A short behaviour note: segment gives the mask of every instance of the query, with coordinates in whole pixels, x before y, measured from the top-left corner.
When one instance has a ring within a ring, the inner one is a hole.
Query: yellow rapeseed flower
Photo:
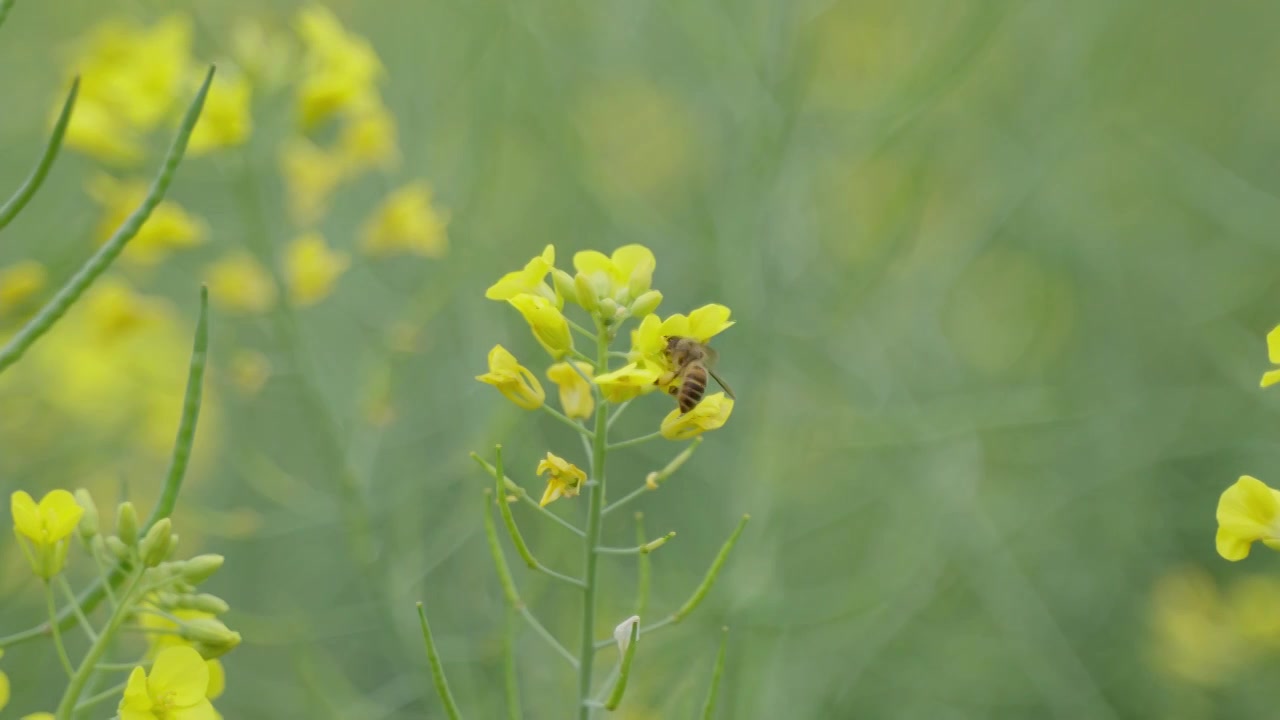
[[[81,98],[77,103],[65,133],[64,144],[101,161],[122,166],[136,165],[145,155],[140,133],[129,126],[126,121],[104,105]],[[50,118],[51,126],[61,109],[61,104],[53,109]]]
[[[302,77],[297,89],[297,102],[300,124],[304,129],[311,128],[337,113],[368,105],[376,99],[376,83],[382,76],[383,68],[376,53],[365,39],[347,32],[329,9],[316,5],[299,11],[296,21],[296,28],[303,42]]]
[[[297,225],[309,226],[319,221],[327,208],[330,197],[345,177],[345,167],[341,157],[319,147],[306,138],[294,137],[283,142],[279,157],[280,170],[284,183],[291,216]]]
[[[46,281],[47,273],[43,265],[33,260],[24,260],[0,270],[0,318],[12,315],[28,304],[29,300],[43,289]]]
[[[561,497],[573,497],[577,496],[582,485],[587,479],[585,472],[560,457],[548,452],[546,456],[539,464],[536,469],[536,474],[540,476],[549,473],[546,489],[540,501],[540,506],[545,506]]]
[[[10,682],[8,676],[2,671],[0,671],[0,710],[3,710],[8,703],[10,698]],[[3,650],[0,650],[0,657],[3,657]]]
[[[210,675],[207,663],[196,650],[186,646],[174,646],[162,650],[157,656],[149,673],[141,666],[135,667],[130,675],[118,709],[120,720],[215,720],[218,716],[208,698]]]
[[[337,142],[337,153],[345,165],[347,173],[354,177],[368,169],[394,170],[400,160],[395,119],[381,102],[377,102],[368,107],[362,107],[345,118]]]
[[[545,401],[545,391],[535,375],[519,363],[515,357],[501,345],[495,345],[488,354],[489,372],[475,377],[477,380],[496,387],[501,393],[518,406],[530,410],[539,409]]]
[[[287,248],[285,262],[291,302],[298,307],[316,304],[329,295],[336,281],[349,267],[349,259],[347,254],[330,249],[321,235],[315,232],[310,232],[296,238]]]
[[[39,576],[46,579],[56,576],[64,566],[68,546],[67,540],[74,531],[84,512],[69,491],[58,489],[46,494],[38,504],[26,491],[15,491],[11,497],[11,513],[13,518],[15,534],[34,572]]]
[[[438,210],[433,206],[431,190],[425,181],[416,181],[391,192],[365,223],[361,232],[361,249],[372,255],[381,256],[404,252],[430,257],[442,257],[446,251],[448,214]]]
[[[23,716],[22,720],[55,720],[55,716],[51,713],[47,712],[38,712]]]
[[[261,313],[271,308],[276,298],[276,287],[269,273],[246,251],[236,249],[206,268],[206,280],[212,299],[221,306],[232,311],[250,313]]]
[[[662,368],[641,358],[614,371],[594,377],[594,382],[601,390],[606,400],[615,403],[624,402],[656,389],[655,382],[664,372]]]
[[[1232,562],[1247,558],[1253,542],[1260,541],[1273,549],[1280,550],[1280,493],[1251,476],[1241,476],[1236,483],[1222,493],[1217,509],[1218,529],[1216,539],[1217,552],[1224,558]]]
[[[571,418],[587,418],[591,416],[594,406],[591,386],[587,380],[592,377],[593,366],[584,362],[575,362],[572,367],[568,362],[560,362],[548,367],[547,377],[558,385],[561,403],[565,415]]]
[[[139,614],[139,623],[147,629],[148,647],[146,658],[155,660],[166,648],[179,647],[194,647],[191,642],[180,635],[180,624],[169,618],[171,617],[181,621],[202,621],[217,620],[216,615],[212,613],[188,608],[174,608],[167,611],[169,617],[150,612]],[[209,676],[209,682],[206,695],[209,700],[217,699],[225,690],[225,670],[220,659],[215,658],[206,660]]]
[[[163,200],[153,211],[138,233],[126,247],[123,257],[140,265],[151,266],[163,260],[170,250],[193,247],[204,242],[208,233],[207,227],[203,221],[188,214],[182,207],[172,200]],[[103,208],[96,235],[98,242],[105,242],[141,204],[148,192],[147,184],[138,180],[121,181],[107,174],[99,174],[89,181],[88,193]]]
[[[290,73],[294,51],[290,37],[284,33],[267,28],[255,18],[239,18],[230,30],[231,56],[248,77],[252,84],[268,91],[276,88],[283,84]]]
[[[576,271],[585,278],[588,286],[595,291],[598,299],[611,298],[620,306],[627,306],[634,299],[650,289],[652,276],[657,264],[652,251],[641,245],[633,244],[617,248],[610,257],[596,251],[586,251],[575,253],[573,263]]]
[[[197,123],[189,139],[188,152],[194,157],[214,150],[241,145],[248,139],[252,130],[252,117],[250,109],[252,90],[249,80],[244,74],[220,67],[215,76]]]
[[[507,273],[486,290],[485,298],[496,300],[508,300],[520,294],[535,294],[555,302],[558,308],[563,306],[563,301],[545,281],[547,274],[553,269],[555,260],[555,249],[553,245],[547,245],[541,254],[533,258],[520,270]]]
[[[1269,361],[1274,365],[1280,365],[1280,325],[1270,331],[1266,337]],[[1276,368],[1263,374],[1260,385],[1263,389],[1280,382],[1280,368]]]
[[[663,320],[651,314],[644,317],[637,328],[632,332],[630,358],[638,370],[654,370],[653,380],[674,369],[666,356],[667,338],[676,336],[689,337],[703,343],[735,324],[729,320],[730,309],[720,304],[709,304],[694,310],[689,315],[675,314]],[[625,377],[638,382],[642,376],[633,371]]]
[[[518,310],[525,319],[538,342],[549,352],[554,359],[559,359],[573,350],[573,339],[566,318],[553,302],[540,295],[521,294],[508,299],[509,304]]]
[[[722,427],[728,419],[735,403],[722,392],[706,396],[689,412],[682,414],[678,408],[670,412],[661,423],[660,430],[664,438],[674,440],[681,440],[691,438],[704,432]]]

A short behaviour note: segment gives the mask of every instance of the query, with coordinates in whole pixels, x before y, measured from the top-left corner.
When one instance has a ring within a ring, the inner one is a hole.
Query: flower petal
[[[1280,324],[1267,333],[1266,339],[1268,350],[1268,355],[1269,359],[1272,364],[1280,364]]]
[[[611,259],[598,251],[591,250],[576,252],[573,259],[575,271],[588,275],[598,272],[602,272],[612,277],[615,267]]]
[[[129,717],[126,713],[132,712],[141,713],[135,717],[146,718],[153,717],[150,711],[154,705],[148,689],[146,672],[143,667],[137,666],[131,672],[119,706],[122,719]]]
[[[31,496],[26,491],[16,491],[11,496],[11,511],[15,528],[23,535],[35,541],[43,541],[43,526],[37,505]]]
[[[148,689],[152,696],[169,695],[172,699],[172,703],[178,707],[189,707],[205,701],[209,683],[209,671],[206,661],[196,650],[187,646],[175,646],[164,649],[158,654],[147,681]]]
[[[4,672],[0,671],[0,711],[8,704],[10,697],[10,682],[8,677]]]
[[[1220,497],[1216,515],[1219,528],[1217,542],[1219,553],[1228,560],[1240,559],[1248,555],[1247,547],[1242,550],[1241,543],[1245,545],[1261,539],[1276,536],[1275,525],[1280,516],[1280,500],[1277,493],[1260,481],[1250,476],[1241,476],[1235,484],[1225,490]]]
[[[219,716],[207,698],[203,698],[193,705],[174,709],[169,711],[166,715],[166,720],[219,720]]]
[[[1260,386],[1262,388],[1266,388],[1280,382],[1280,369],[1265,372],[1261,379]]]
[[[689,326],[688,334],[701,342],[706,341],[734,324],[729,318],[730,310],[725,306],[717,304],[710,304],[697,309],[690,313],[688,322]]]
[[[40,502],[38,507],[42,519],[48,532],[48,541],[55,542],[69,536],[75,529],[83,515],[84,511],[76,502],[73,495],[66,490],[56,489],[45,495]]]
[[[209,700],[217,699],[225,690],[225,669],[219,659],[207,660],[209,671],[209,684],[206,694]]]

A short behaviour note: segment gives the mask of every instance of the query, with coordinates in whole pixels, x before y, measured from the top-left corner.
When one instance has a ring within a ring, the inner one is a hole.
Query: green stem
[[[634,614],[643,618],[647,611],[650,582],[651,564],[647,554],[642,554],[638,561],[637,593]],[[643,513],[635,512],[637,543],[643,543],[645,536],[644,518]]]
[[[579,669],[579,660],[566,648],[555,637],[532,613],[527,607],[522,604],[518,607],[518,611],[536,632],[548,642],[556,652],[564,658],[575,670]]]
[[[504,497],[498,497],[498,504],[502,517],[518,553],[529,568],[581,589],[586,589],[583,581],[552,570],[543,564],[534,557],[517,526],[509,506]],[[501,446],[496,446],[495,479],[504,477]],[[501,493],[503,489],[500,479],[496,484],[497,493]]]
[[[617,408],[609,418],[606,424],[606,429],[611,429],[613,425],[617,420],[629,406],[632,402],[632,400],[626,400],[619,404]]]
[[[717,555],[701,583],[684,605],[671,616],[672,622],[679,622],[696,608],[709,592],[722,568],[750,519],[750,515],[744,514],[736,527]]]
[[[74,708],[77,713],[83,710],[122,694],[127,684],[128,683],[120,683],[85,699]]]
[[[573,420],[567,416],[544,403],[541,407],[546,412],[561,422],[571,427],[588,438],[592,436],[591,431],[586,429],[583,425]]]
[[[593,709],[585,703],[590,699],[591,690],[594,652],[595,601],[598,578],[597,567],[606,485],[607,426],[609,413],[608,403],[598,402],[595,411],[595,428],[593,442],[591,478],[594,482],[589,487],[588,525],[586,530],[584,563],[586,587],[583,606],[578,697],[579,706],[578,713],[579,720],[589,720]],[[604,323],[596,318],[597,352],[596,375],[603,373],[608,365],[609,339]]]
[[[532,498],[524,488],[505,475],[502,479],[503,490],[514,495],[540,513],[580,537],[585,537],[584,531],[578,528],[554,513],[540,505],[538,501]],[[470,456],[493,477],[497,478],[496,469],[473,451]]]
[[[46,178],[61,147],[71,116],[78,92],[80,79],[78,75],[73,81],[52,133],[36,166],[23,184],[0,210],[0,230],[8,225],[22,210],[38,190]],[[8,2],[0,10],[0,14],[7,12]]]
[[[720,683],[725,661],[727,641],[728,627],[722,628],[722,634],[716,661],[713,672],[707,697],[705,701],[702,716],[703,720],[712,720],[714,716]]]
[[[504,675],[508,714],[509,720],[521,720],[523,713],[521,708],[519,684],[517,669],[515,642],[516,630],[515,609],[513,605],[507,608],[504,638]],[[486,506],[486,516],[490,512]],[[491,519],[488,526],[492,527]]]
[[[102,658],[124,621],[129,615],[132,598],[144,574],[140,570],[133,578],[97,639],[90,647],[76,672],[72,677],[55,713],[56,720],[71,720],[80,695],[96,669],[98,661]]]
[[[598,342],[598,339],[595,333],[593,333],[575,322],[566,318],[568,323],[571,328],[594,342]],[[590,358],[586,359],[590,362]]]
[[[433,681],[450,720],[459,720],[461,716],[447,681],[426,616],[424,607],[422,602],[418,602],[417,607],[432,674]]]
[[[0,25],[3,25],[5,20],[15,1],[16,0],[0,0]]]
[[[52,586],[48,579],[44,583],[47,611],[49,615],[52,631],[52,636],[59,660],[69,679],[73,677],[75,673],[63,642],[57,621],[57,613]]]
[[[621,662],[618,678],[610,695],[605,704],[605,708],[611,711],[616,709],[622,700],[629,678],[632,662],[636,651],[638,630],[640,622],[637,620],[631,623],[630,634],[630,639]]]
[[[91,642],[96,641],[97,637],[96,633],[87,618],[78,605],[74,592],[70,586],[64,575],[59,575],[57,579],[59,586],[70,602],[70,606],[80,624],[82,629]],[[56,613],[51,615],[51,620],[56,620]]]
[[[607,450],[616,450],[644,443],[662,437],[661,431],[655,431],[655,432],[638,437],[612,444],[607,446]]]
[[[647,555],[660,547],[668,541],[676,536],[676,532],[672,531],[664,536],[648,542],[642,542],[639,546],[628,548],[618,548],[601,546],[597,548],[597,553],[623,555]]]
[[[663,469],[650,473],[646,478],[644,483],[620,499],[606,506],[603,512],[607,515],[648,491],[656,490],[690,458],[693,453],[702,442],[702,437],[696,437],[689,445],[672,459]]]
[[[188,108],[159,173],[142,202],[115,232],[32,319],[0,349],[0,373],[12,365],[63,316],[93,282],[107,269],[141,228],[164,197],[175,175],[176,170],[184,155],[189,138],[199,116],[215,70],[211,66],[199,91]]]

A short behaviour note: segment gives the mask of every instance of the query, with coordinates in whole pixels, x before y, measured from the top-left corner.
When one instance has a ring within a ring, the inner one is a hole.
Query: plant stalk
[[[609,406],[601,397],[595,409],[595,426],[593,438],[591,478],[594,482],[589,488],[589,507],[585,541],[584,572],[585,591],[584,595],[579,674],[578,714],[579,720],[589,720],[593,709],[587,703],[591,695],[594,647],[595,606],[597,583],[597,565],[606,485],[605,464],[608,445],[608,424]],[[609,337],[604,323],[596,318],[597,357],[595,376],[608,372]]]

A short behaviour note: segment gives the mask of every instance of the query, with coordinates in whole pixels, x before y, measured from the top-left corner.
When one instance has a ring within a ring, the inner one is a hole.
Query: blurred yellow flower
[[[553,302],[540,295],[521,294],[508,299],[509,304],[520,312],[527,322],[536,339],[551,355],[554,359],[559,359],[573,349],[573,339],[565,317]]]
[[[140,265],[151,266],[163,260],[170,250],[193,247],[204,242],[208,231],[203,221],[187,214],[180,205],[171,200],[163,200],[153,211],[138,233],[127,245],[122,257]],[[122,181],[101,172],[89,181],[88,190],[91,197],[102,207],[103,213],[96,233],[98,242],[105,242],[143,202],[148,190],[146,183],[138,180]]]
[[[495,345],[488,354],[489,372],[475,377],[477,380],[495,387],[506,397],[521,408],[532,410],[540,408],[545,401],[545,391],[535,375],[519,363],[515,357],[501,345]]]
[[[55,716],[51,713],[47,712],[39,712],[23,716],[22,720],[55,720]]]
[[[276,288],[270,273],[258,263],[251,254],[243,250],[234,250],[206,268],[205,275],[210,294],[214,302],[229,310],[248,313],[261,313],[271,308],[276,298]]]
[[[252,128],[252,116],[250,110],[252,91],[248,78],[243,74],[227,68],[219,68],[219,72],[215,75],[200,116],[189,140],[188,153],[194,157],[222,148],[241,145],[249,138]]]
[[[1152,596],[1151,626],[1152,640],[1150,659],[1155,666],[1169,675],[1180,680],[1206,686],[1216,685],[1246,659],[1240,641],[1225,624],[1223,603],[1211,577],[1199,568],[1184,568],[1167,574],[1156,583]]]
[[[1247,575],[1235,579],[1230,589],[1227,600],[1227,617],[1232,628],[1239,637],[1253,644],[1261,644],[1273,649],[1280,648],[1280,613],[1275,612],[1280,603],[1280,579],[1267,575]]]
[[[735,403],[722,392],[706,396],[689,412],[681,414],[679,409],[672,410],[661,423],[660,430],[663,437],[673,440],[681,440],[691,438],[704,432],[722,427],[728,419]]]
[[[432,193],[425,181],[416,181],[392,192],[365,223],[361,232],[361,248],[368,254],[382,256],[404,252],[430,257],[442,257],[447,249],[446,227],[449,215],[436,209],[432,204]]]
[[[593,381],[600,388],[605,399],[614,403],[620,403],[656,389],[655,381],[663,374],[664,370],[644,360],[640,359],[611,372],[596,376]]]
[[[632,300],[650,289],[652,277],[657,263],[652,252],[642,245],[633,244],[617,248],[611,257],[597,251],[586,251],[575,253],[573,260],[575,270],[584,277],[598,298],[611,298],[620,305],[629,305]]]
[[[135,667],[130,675],[118,709],[121,720],[215,720],[218,716],[208,698],[210,675],[206,662],[195,649],[184,646],[174,646],[162,650],[157,656],[149,673],[141,666]]]
[[[555,258],[555,249],[553,245],[547,245],[542,253],[532,259],[520,270],[507,273],[486,291],[485,297],[494,300],[509,300],[519,294],[535,294],[558,303],[556,307],[562,307],[563,301],[558,298],[556,293],[544,280],[554,266]]]
[[[33,260],[23,260],[0,270],[0,317],[10,316],[28,304],[31,299],[44,288],[47,273],[43,265]]]
[[[297,104],[300,124],[305,129],[311,128],[337,113],[372,104],[376,99],[376,83],[382,76],[383,68],[377,55],[365,39],[347,32],[329,9],[317,5],[300,10],[296,20],[296,28],[303,44],[302,77],[297,90]]]
[[[258,351],[241,349],[236,351],[232,356],[229,377],[232,384],[240,393],[246,396],[252,396],[257,394],[265,384],[271,373],[271,364],[267,357]]]
[[[66,540],[74,531],[84,513],[70,492],[59,488],[46,494],[38,504],[26,491],[16,491],[11,496],[11,512],[14,524],[15,535],[35,574],[46,579],[53,577],[60,573],[64,565],[68,546]]]
[[[337,153],[342,160],[349,175],[355,176],[368,169],[392,170],[398,165],[400,160],[395,120],[380,101],[362,108],[345,118],[337,142]]]
[[[571,418],[586,418],[591,416],[594,406],[591,386],[587,380],[592,377],[592,366],[584,362],[575,362],[572,367],[568,362],[560,362],[548,367],[547,377],[558,385],[561,403],[565,415]]]
[[[349,267],[349,257],[344,253],[331,250],[318,232],[309,232],[298,237],[287,247],[285,262],[291,302],[297,306],[306,306],[318,303],[330,294],[336,281]]]
[[[1273,549],[1280,550],[1280,493],[1251,476],[1241,476],[1236,483],[1222,493],[1217,510],[1218,530],[1216,540],[1217,551],[1224,558],[1231,561],[1237,561],[1248,557],[1253,542],[1260,541]]]
[[[581,486],[587,479],[585,472],[560,457],[549,452],[536,468],[536,472],[539,477],[549,473],[546,488],[540,502],[540,506],[545,506],[561,497],[574,497],[578,495]]]
[[[192,32],[190,17],[175,13],[148,27],[129,22],[112,20],[99,24],[84,41],[70,64],[81,76],[81,90],[68,129],[66,143],[100,159],[116,162],[134,162],[143,155],[134,132],[144,133],[155,127],[168,116],[183,93],[184,81],[192,67],[191,54]]]
[[[305,138],[295,137],[285,141],[280,152],[279,162],[291,213],[295,223],[302,226],[309,226],[320,220],[327,209],[330,196],[344,179],[344,165],[340,157],[324,150]]]
[[[230,31],[231,56],[248,77],[252,84],[269,91],[281,86],[291,72],[292,56],[294,52],[290,37],[284,33],[269,29],[256,19],[242,17],[237,20]]]
[[[146,657],[154,660],[167,648],[182,647],[193,648],[192,642],[179,635],[180,625],[169,617],[176,618],[179,622],[217,620],[215,613],[186,608],[174,608],[167,611],[169,618],[152,612],[139,613],[139,624],[147,630],[148,646]],[[206,695],[209,700],[214,700],[225,691],[225,670],[220,660],[215,658],[205,660],[210,678]]]
[[[2,671],[0,671],[0,710],[3,710],[7,705],[10,699],[10,682],[8,676]],[[0,657],[3,657],[3,650],[0,650]]]
[[[1274,365],[1280,365],[1280,326],[1277,326],[1268,333],[1266,337],[1269,361]],[[1276,368],[1263,374],[1260,385],[1263,389],[1269,387],[1280,381],[1280,368]]]

